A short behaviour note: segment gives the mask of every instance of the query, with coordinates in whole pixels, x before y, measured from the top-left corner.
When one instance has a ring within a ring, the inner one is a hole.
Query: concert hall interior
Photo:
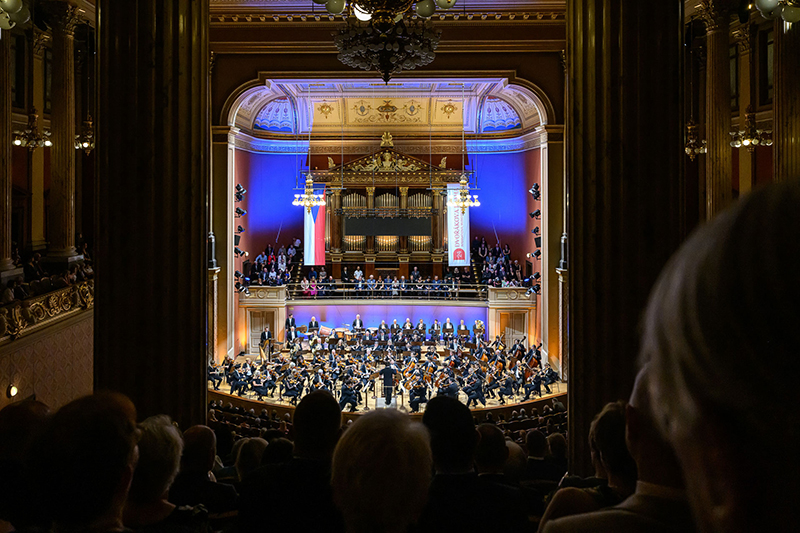
[[[390,425],[409,454],[417,439],[429,439],[435,478],[443,471],[437,460],[436,408],[466,409],[486,447],[497,427],[511,450],[534,457],[529,447],[541,434],[570,477],[612,479],[597,457],[597,413],[617,418],[618,445],[645,408],[685,472],[700,464],[728,471],[679,439],[716,443],[729,433],[700,434],[733,418],[749,421],[743,402],[728,404],[723,384],[740,384],[714,351],[734,345],[731,362],[753,371],[758,383],[737,387],[743,398],[790,397],[781,364],[783,346],[757,310],[776,309],[778,326],[797,314],[778,284],[795,249],[797,226],[770,193],[800,178],[800,0],[0,0],[0,179],[3,197],[0,242],[0,441],[13,413],[41,402],[50,413],[111,391],[121,412],[132,402],[138,423],[166,413],[181,431],[207,425],[231,455],[221,456],[218,470],[233,475],[238,447],[258,438],[295,438],[294,415],[329,392],[341,412],[342,446],[371,423]],[[728,477],[713,472],[685,490],[718,495]],[[546,491],[528,511],[529,531],[558,516],[543,515]],[[719,532],[748,522],[710,513]],[[212,530],[233,524],[212,511]],[[699,421],[705,407],[726,415]],[[709,530],[696,504],[697,530]],[[716,336],[737,340],[708,347]],[[742,249],[724,237],[735,230]]]

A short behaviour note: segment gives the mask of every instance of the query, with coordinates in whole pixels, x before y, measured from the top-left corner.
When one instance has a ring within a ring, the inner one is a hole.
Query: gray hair
[[[364,531],[404,532],[419,516],[426,501],[431,477],[432,459],[427,428],[399,411],[389,409],[373,411],[361,417],[344,433],[335,450],[332,467],[332,484],[337,505],[341,509],[349,530],[358,533]]]
[[[769,187],[753,193],[697,231],[669,262],[652,292],[645,318],[641,357],[642,363],[650,362],[650,391],[655,418],[665,435],[686,435],[712,412],[723,415],[757,431],[767,431],[778,441],[797,436],[800,421],[798,417],[796,375],[800,328],[800,186],[794,184]]]
[[[132,500],[143,503],[158,499],[168,491],[178,473],[183,449],[183,438],[168,415],[157,415],[145,419],[139,426],[141,437],[138,444],[139,452],[139,458],[132,481],[129,496]]]

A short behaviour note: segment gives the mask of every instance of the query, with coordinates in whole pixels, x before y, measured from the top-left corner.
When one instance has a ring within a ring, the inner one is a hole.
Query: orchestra
[[[217,391],[224,380],[230,388],[230,394],[244,396],[250,392],[259,401],[269,398],[296,404],[305,394],[319,390],[329,391],[338,399],[340,407],[354,412],[364,405],[367,393],[389,407],[395,398],[407,398],[411,413],[417,412],[433,396],[440,395],[465,400],[468,407],[487,406],[487,398],[497,398],[502,406],[508,401],[527,401],[532,397],[551,393],[550,386],[561,378],[548,364],[542,364],[541,345],[526,346],[526,338],[516,339],[508,348],[503,335],[487,342],[483,322],[477,319],[471,331],[462,319],[456,328],[448,317],[442,324],[436,319],[428,330],[422,318],[415,326],[408,317],[401,327],[396,319],[389,325],[383,320],[377,328],[366,327],[358,314],[349,329],[334,329],[321,326],[314,316],[307,326],[297,328],[290,314],[285,343],[275,342],[267,327],[262,335],[261,357],[253,362],[248,358],[237,364],[230,356],[220,365],[208,364],[208,380]],[[283,345],[283,349],[276,348],[272,358],[272,344]]]

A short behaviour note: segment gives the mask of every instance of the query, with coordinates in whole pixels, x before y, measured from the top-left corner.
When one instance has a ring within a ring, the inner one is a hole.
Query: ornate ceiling
[[[477,79],[443,80],[410,79],[387,84],[377,80],[274,80],[249,90],[240,98],[234,122],[239,129],[262,136],[305,135],[328,137],[370,137],[389,130],[397,137],[459,136],[462,130],[469,134],[483,133],[496,136],[515,136],[538,127],[541,122],[537,99],[530,91],[501,79]]]

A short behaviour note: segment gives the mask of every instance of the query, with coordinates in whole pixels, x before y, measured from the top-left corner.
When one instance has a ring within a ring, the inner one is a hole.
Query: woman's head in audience
[[[795,183],[772,186],[754,192],[698,230],[671,259],[652,292],[645,318],[641,358],[651,371],[650,393],[655,420],[676,451],[683,470],[689,494],[701,531],[795,531],[800,517],[797,500],[800,495],[800,411],[797,407],[797,374],[800,339],[800,186]]]
[[[619,488],[632,493],[637,477],[636,465],[628,450],[625,439],[626,433],[625,402],[619,401],[607,404],[595,417],[590,425],[589,438],[589,445],[593,464],[598,477],[607,479],[610,486]],[[549,441],[551,451],[555,456],[554,441]]]
[[[389,533],[407,531],[409,526],[417,521],[427,500],[428,488],[430,483],[432,462],[427,431],[423,425],[412,421],[407,415],[397,410],[376,410],[362,416],[344,433],[335,450],[332,469],[332,483],[335,502],[340,509],[350,532],[354,533],[379,531]]]
[[[157,415],[146,419],[139,424],[140,438],[138,445],[139,457],[129,494],[129,500],[138,503],[145,503],[164,498],[176,476],[179,470],[183,447],[183,438],[168,415]]]
[[[261,438],[256,437],[243,439],[244,443],[239,448],[235,463],[238,479],[241,481],[249,474],[258,468],[262,462],[262,456],[267,446],[267,441]]]

